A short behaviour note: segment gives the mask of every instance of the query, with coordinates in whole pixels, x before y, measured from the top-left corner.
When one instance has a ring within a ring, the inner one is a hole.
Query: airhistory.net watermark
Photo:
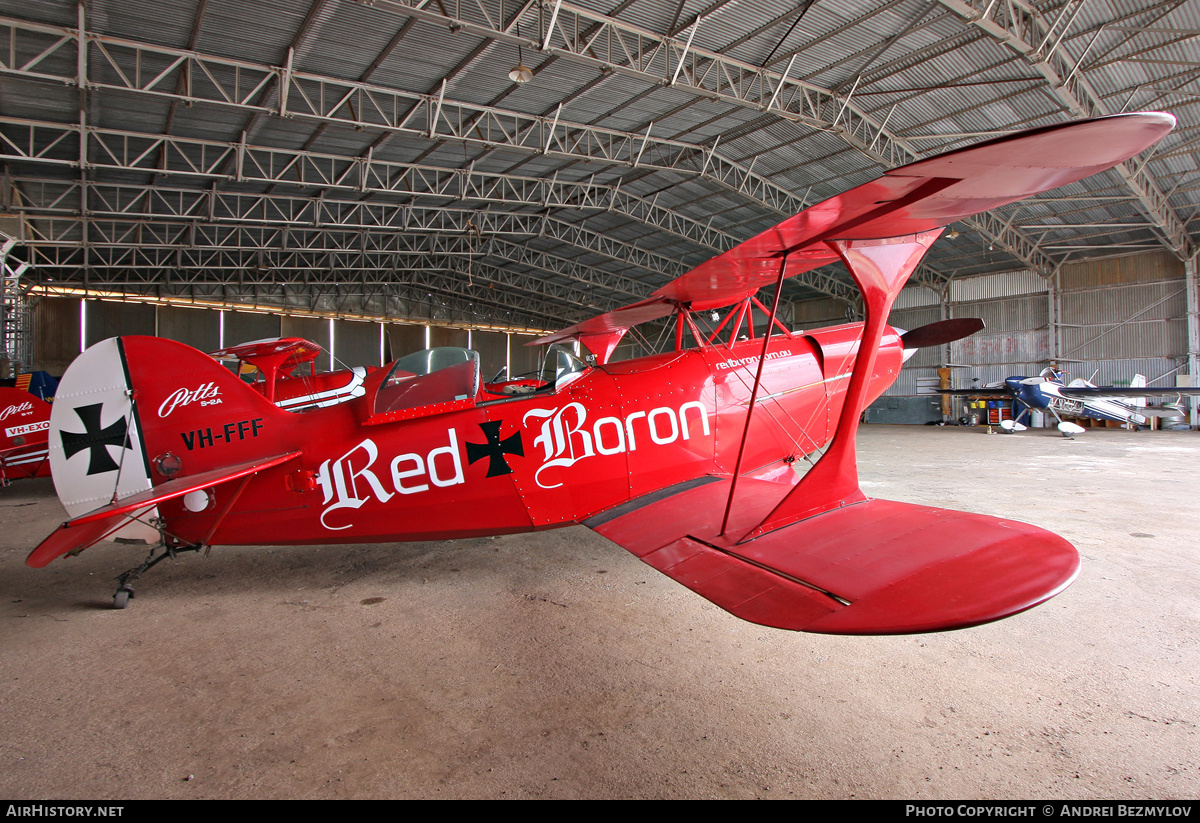
[[[34,803],[7,804],[5,813],[5,817],[75,817],[84,818],[93,817],[98,818],[121,817],[124,811],[124,806],[90,805],[57,805]]]
[[[1131,804],[1111,803],[1047,803],[1043,804],[905,804],[905,817],[1021,818],[1048,818],[1052,817],[1071,818],[1129,817],[1189,818],[1193,808],[1192,804],[1152,803]]]

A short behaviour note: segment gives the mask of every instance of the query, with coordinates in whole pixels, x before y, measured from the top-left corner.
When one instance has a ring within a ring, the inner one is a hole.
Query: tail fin
[[[1148,384],[1145,376],[1141,374],[1135,374],[1130,383],[1130,388],[1145,388]],[[1145,397],[1140,397],[1136,398],[1131,398],[1127,401],[1130,405],[1138,407],[1145,407],[1149,404]],[[1144,418],[1134,422],[1145,422]]]
[[[72,518],[144,492],[177,477],[197,474],[266,455],[294,417],[272,405],[208,355],[178,342],[152,337],[108,338],[87,349],[73,362],[60,383],[50,420],[50,458],[57,494]]]

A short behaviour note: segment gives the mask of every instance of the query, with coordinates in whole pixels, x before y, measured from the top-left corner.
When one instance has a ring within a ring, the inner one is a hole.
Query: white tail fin
[[[119,338],[110,338],[88,348],[71,364],[64,376],[51,411],[49,445],[52,473],[59,498],[70,516],[74,517],[151,488],[149,467],[146,459]]]

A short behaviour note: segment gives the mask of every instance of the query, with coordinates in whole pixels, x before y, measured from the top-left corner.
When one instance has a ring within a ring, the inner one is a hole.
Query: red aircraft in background
[[[300,338],[274,338],[246,343],[212,352],[210,356],[219,360],[236,361],[238,374],[248,366],[261,372],[262,380],[248,384],[278,407],[295,412],[334,405],[364,395],[364,380],[376,367],[356,367],[318,374],[311,366],[322,351],[321,346]],[[183,389],[178,398],[183,401],[188,390]],[[205,397],[191,401],[204,403]]]
[[[250,342],[211,353],[211,357],[221,360],[231,360],[258,369],[264,376],[263,380],[249,384],[281,408],[291,411],[300,411],[336,404],[362,395],[364,379],[373,368],[359,367],[324,373],[299,373],[323,351],[317,344],[298,338],[282,338]],[[18,378],[18,387],[0,387],[0,487],[7,486],[12,480],[36,477],[50,477],[51,471],[48,450],[51,404],[28,390],[29,374]]]
[[[1066,540],[1030,524],[866,497],[858,485],[854,442],[861,411],[896,378],[906,348],[941,343],[971,329],[936,324],[904,334],[886,324],[891,304],[944,225],[1100,172],[1146,149],[1172,130],[1171,115],[1144,112],[1057,125],[1000,138],[888,171],[880,178],[814,206],[694,269],[638,303],[572,326],[539,342],[582,341],[596,356],[593,366],[552,345],[543,381],[483,385],[477,353],[464,349],[420,350],[364,377],[361,395],[293,414],[274,405],[278,373],[257,392],[207,355],[176,342],[148,337],[112,338],[87,349],[68,370],[51,417],[50,451],[56,487],[70,518],[28,556],[31,567],[83,550],[137,520],[159,533],[163,550],[121,577],[115,603],[126,605],[132,580],[166,556],[203,546],[421,540],[515,533],[582,523],[733,614],[764,625],[817,632],[855,634],[926,632],[974,625],[1018,613],[1060,592],[1078,574],[1079,555]],[[865,298],[865,323],[792,333],[775,319],[783,279],[841,259]],[[675,315],[675,351],[627,361],[608,361],[621,336],[634,324]],[[749,314],[757,304],[769,317],[766,333],[757,338]],[[754,294],[773,284],[773,306],[768,310]],[[710,334],[697,321],[716,311],[721,319]]]
[[[9,387],[0,387],[0,486],[6,486],[15,479],[49,476],[48,439],[50,424],[51,404],[25,390]]]

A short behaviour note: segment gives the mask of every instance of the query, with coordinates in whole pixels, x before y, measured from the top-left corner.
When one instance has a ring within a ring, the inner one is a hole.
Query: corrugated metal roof
[[[838,3],[587,0],[561,3],[549,50],[542,50],[554,5],[519,6],[495,0],[440,6],[393,0],[371,4],[342,0],[122,0],[96,0],[85,5],[87,91],[76,88],[78,6],[68,0],[0,0],[0,46],[17,56],[0,85],[0,133],[9,143],[1,159],[13,184],[8,196],[36,226],[47,226],[52,208],[83,213],[79,148],[90,185],[273,197],[323,197],[351,204],[406,205],[554,218],[539,229],[527,218],[525,245],[575,266],[544,269],[511,249],[486,261],[531,288],[562,287],[522,323],[551,326],[624,301],[620,277],[649,289],[672,276],[663,260],[696,264],[715,252],[695,239],[710,228],[743,239],[776,223],[802,197],[810,204],[879,175],[881,164],[840,131],[839,116],[852,109],[909,156],[925,156],[1003,131],[1066,120],[1071,102],[1041,69],[1048,65],[1086,81],[1106,111],[1175,107],[1181,127],[1155,151],[1146,167],[1181,222],[1200,208],[1193,78],[1200,7],[1181,1],[1033,2],[1032,30],[1004,16],[1023,5],[973,3],[1013,34],[1005,43],[946,5],[918,0],[844,0]],[[1109,172],[1004,211],[1000,217],[1055,262],[1164,247],[1128,183]],[[65,254],[64,238],[83,240],[84,227],[55,228],[55,237],[17,252],[35,260],[34,276],[99,283],[126,262],[120,280],[170,288],[166,249],[150,252],[136,239],[174,222],[200,219],[164,208],[102,215],[131,229],[90,237],[88,253]],[[210,249],[198,276],[217,284],[286,251],[291,265],[314,264],[308,286],[333,288],[383,264],[345,252],[334,275],[304,249],[262,248],[254,256],[239,248]],[[947,279],[1029,267],[1002,243],[961,224],[957,239],[936,244],[926,262]],[[800,97],[781,93],[791,112],[767,107],[782,72],[835,95],[813,114],[825,123],[796,122]],[[429,168],[475,175],[476,192],[504,188],[504,196],[457,199]],[[452,271],[439,284],[447,299],[472,297]],[[535,73],[527,85],[509,81],[521,43],[520,60]],[[1050,62],[1041,64],[1015,47],[1024,37]],[[304,74],[303,82],[287,85],[288,71]],[[773,71],[764,90],[757,66]],[[559,189],[585,181],[602,189]],[[41,55],[65,33],[68,43]],[[45,180],[62,182],[53,198]]]

